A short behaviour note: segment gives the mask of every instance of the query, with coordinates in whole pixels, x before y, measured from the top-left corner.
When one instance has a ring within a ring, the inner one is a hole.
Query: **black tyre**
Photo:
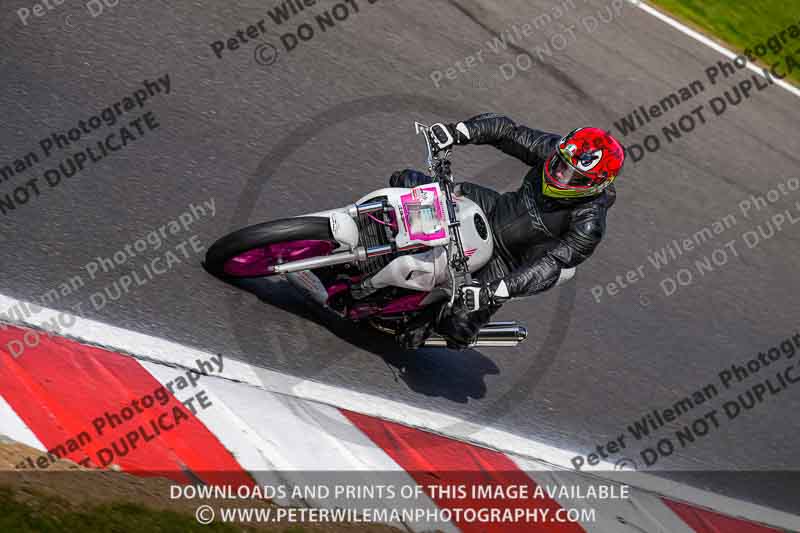
[[[207,251],[204,266],[212,274],[221,278],[253,278],[275,275],[269,268],[274,264],[330,254],[338,245],[331,232],[328,217],[298,217],[273,221],[247,227],[231,233],[217,240]]]

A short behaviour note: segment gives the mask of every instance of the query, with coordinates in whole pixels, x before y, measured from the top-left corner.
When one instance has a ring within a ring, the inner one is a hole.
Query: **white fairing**
[[[334,211],[329,214],[331,230],[333,236],[339,243],[350,249],[355,249],[359,241],[359,231],[356,222],[347,213]]]
[[[435,286],[447,283],[447,256],[444,247],[438,247],[423,253],[413,254],[402,256],[395,259],[371,278],[371,286],[375,288],[381,288],[389,286],[393,286],[422,291],[431,291]]]
[[[435,247],[422,253],[407,255],[396,258],[371,278],[371,285],[375,288],[394,286],[423,291],[430,291],[438,286],[447,285],[447,244],[450,240],[448,231],[444,238],[430,239],[413,238],[404,219],[404,202],[408,202],[408,195],[412,194],[415,189],[401,188],[385,188],[373,192],[358,200],[356,204],[362,204],[379,197],[385,197],[396,213],[395,220],[400,221],[396,241],[398,247],[421,243]],[[464,251],[467,256],[470,271],[474,272],[486,265],[493,256],[494,248],[493,238],[486,215],[476,203],[465,197],[456,197],[456,215],[461,223],[460,230]],[[352,248],[357,240],[357,227],[347,213],[348,207],[304,215],[330,217],[332,232],[337,240],[343,247]],[[418,188],[437,189],[445,218],[447,217],[441,190],[433,183]],[[485,230],[478,231],[477,220],[481,220]]]
[[[487,264],[493,256],[494,246],[492,234],[488,219],[483,211],[476,203],[465,197],[457,197],[456,208],[456,214],[461,222],[460,230],[465,254],[467,255],[470,272],[475,272]],[[485,239],[480,236],[476,223],[476,215],[479,216],[485,226]]]

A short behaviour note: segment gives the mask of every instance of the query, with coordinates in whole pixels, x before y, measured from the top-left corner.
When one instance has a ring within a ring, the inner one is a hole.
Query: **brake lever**
[[[433,175],[435,175],[434,169],[435,161],[437,160],[436,156],[439,152],[434,150],[430,136],[428,127],[418,122],[415,122],[415,130],[416,134],[422,134],[425,141],[427,154],[426,161],[429,171]]]

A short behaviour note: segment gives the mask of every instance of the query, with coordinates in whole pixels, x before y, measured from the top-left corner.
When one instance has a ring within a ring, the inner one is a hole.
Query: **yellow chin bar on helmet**
[[[614,181],[616,176],[612,177],[602,184],[597,186],[579,190],[575,189],[563,189],[557,188],[549,184],[546,175],[546,163],[542,171],[542,182],[543,186],[542,191],[544,195],[554,198],[563,198],[567,199],[572,198],[581,198],[598,195]]]

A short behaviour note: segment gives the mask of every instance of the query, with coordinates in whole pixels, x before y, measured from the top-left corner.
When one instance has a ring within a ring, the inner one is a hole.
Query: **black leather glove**
[[[443,150],[448,148],[453,145],[461,145],[466,144],[469,140],[468,136],[463,133],[463,131],[459,131],[457,124],[449,123],[448,124],[440,123],[432,126],[431,131],[435,140],[438,144],[437,148]]]
[[[468,311],[472,312],[487,308],[499,306],[508,299],[508,293],[504,283],[499,280],[489,283],[473,282],[472,284],[462,286],[460,291],[463,304]]]

